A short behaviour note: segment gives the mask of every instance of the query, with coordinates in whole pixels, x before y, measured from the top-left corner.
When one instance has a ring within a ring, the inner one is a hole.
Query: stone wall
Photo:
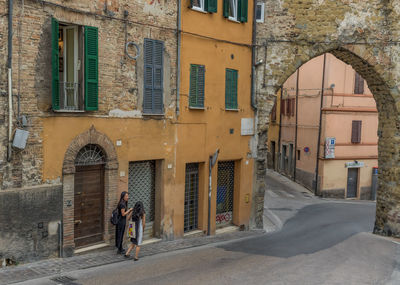
[[[59,227],[58,223],[62,221],[62,200],[63,194],[61,185],[54,186],[36,187],[29,189],[8,190],[0,192],[0,260],[7,259],[14,261],[31,261],[45,258],[58,257],[59,253]]]
[[[379,114],[379,193],[377,199],[377,214],[375,226],[375,232],[383,234],[392,234],[397,231],[387,224],[387,215],[400,201],[400,187],[398,180],[400,170],[399,153],[400,129],[398,107],[400,103],[400,70],[399,66],[400,48],[397,44],[400,34],[400,23],[397,21],[400,11],[397,1],[381,0],[357,1],[343,0],[339,1],[319,0],[302,1],[298,0],[271,0],[265,1],[265,22],[257,24],[257,46],[256,61],[263,60],[263,65],[257,66],[257,99],[258,135],[259,143],[257,168],[262,172],[257,178],[254,189],[256,197],[263,197],[266,160],[267,153],[266,142],[269,120],[269,113],[272,107],[276,91],[296,69],[311,59],[328,51],[339,59],[352,66],[366,81],[376,101]],[[257,214],[256,209],[261,208],[258,203],[264,203],[261,198],[255,201],[253,214]],[[255,226],[261,226],[260,219],[254,218]]]

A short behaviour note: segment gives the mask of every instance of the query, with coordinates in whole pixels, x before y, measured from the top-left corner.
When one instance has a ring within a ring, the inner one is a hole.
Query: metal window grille
[[[103,164],[106,162],[106,158],[102,150],[99,146],[92,144],[88,144],[79,151],[76,157],[75,161],[75,165],[77,166],[92,165]]]
[[[233,211],[233,206],[234,184],[234,161],[226,161],[218,163],[217,192],[217,205],[216,214],[217,212],[216,221],[217,225],[220,224],[229,223],[232,221]]]
[[[199,168],[198,163],[191,163],[186,165],[185,191],[184,217],[184,233],[198,228],[198,198],[199,176]]]
[[[135,203],[139,201],[143,203],[145,209],[146,215],[146,221],[150,222],[154,222],[155,210],[155,161],[142,161],[138,162],[129,162],[129,172],[128,187],[129,199],[128,203],[129,207],[134,207]]]

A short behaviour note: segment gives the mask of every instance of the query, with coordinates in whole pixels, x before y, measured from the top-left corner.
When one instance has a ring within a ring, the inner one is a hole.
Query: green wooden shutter
[[[238,6],[238,20],[242,22],[247,22],[248,14],[248,0],[237,0],[239,1]]]
[[[205,66],[201,65],[199,66],[198,67],[198,71],[197,78],[198,88],[197,102],[197,106],[202,108],[204,107],[204,103],[205,77]]]
[[[205,10],[211,13],[216,13],[217,11],[218,0],[206,0],[204,1],[205,9]]]
[[[223,0],[223,17],[228,18],[229,16],[229,0]]]
[[[192,107],[197,107],[197,100],[198,92],[197,88],[198,84],[197,79],[198,70],[198,66],[196,65],[191,64],[190,69],[190,81],[189,100],[189,106]]]
[[[52,106],[53,110],[60,110],[59,77],[59,46],[58,42],[59,38],[59,24],[57,20],[53,18],[52,18],[51,22],[52,28]]]
[[[226,82],[225,103],[225,108],[228,109],[236,109],[238,108],[237,99],[237,93],[238,75],[236,70],[226,69]]]
[[[91,27],[85,26],[85,38],[85,72],[84,76],[85,80],[85,110],[91,111],[98,110],[98,29],[95,27]]]

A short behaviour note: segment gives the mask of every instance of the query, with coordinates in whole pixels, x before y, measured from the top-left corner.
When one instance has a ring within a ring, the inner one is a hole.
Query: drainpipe
[[[314,194],[317,195],[319,190],[318,186],[319,166],[320,146],[321,139],[322,119],[322,110],[323,106],[324,88],[325,74],[326,64],[326,53],[324,54],[323,71],[322,79],[321,94],[320,110],[319,123],[318,135],[317,154],[316,160],[315,179],[315,185]]]
[[[258,0],[254,0],[253,7],[253,17],[252,26],[253,24],[252,31],[252,52],[251,71],[251,106],[253,110],[257,110],[255,94],[255,55],[256,49],[255,51],[256,37],[256,1]]]
[[[296,89],[296,97],[295,102],[296,106],[295,111],[296,112],[295,117],[295,142],[294,153],[295,151],[294,160],[294,166],[293,179],[296,183],[296,176],[297,158],[297,154],[298,136],[298,106],[299,88],[299,74],[300,68],[297,69]]]
[[[281,108],[283,92],[283,84],[280,89],[280,94],[281,92],[279,102],[280,102],[279,107],[279,127],[278,144],[278,148],[279,158],[277,167],[277,171],[280,172],[281,166],[281,161],[282,157],[281,152],[281,129],[282,115]]]
[[[177,83],[176,93],[177,91],[176,98],[176,116],[179,117],[180,113],[180,64],[181,44],[181,0],[178,0],[177,3],[178,3],[177,12],[177,77]]]
[[[12,85],[12,42],[13,32],[12,28],[13,18],[13,0],[9,0],[8,19],[8,99],[9,105],[8,107],[9,115],[8,144],[8,148],[7,161],[11,161],[12,151],[12,140],[13,118],[13,108]]]

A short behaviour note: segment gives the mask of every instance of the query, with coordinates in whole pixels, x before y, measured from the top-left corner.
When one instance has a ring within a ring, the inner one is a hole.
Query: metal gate
[[[198,163],[191,163],[186,165],[185,191],[184,216],[184,233],[198,228],[198,197],[199,175],[199,167]]]
[[[358,168],[348,168],[348,174],[347,189],[347,193],[346,197],[349,198],[355,198],[357,197],[358,179]]]
[[[137,162],[129,162],[129,174],[128,187],[129,199],[128,203],[129,207],[134,207],[135,203],[139,201],[143,203],[145,209],[146,215],[146,228],[144,234],[144,238],[151,238],[153,235],[153,225],[155,214],[155,161],[141,161]]]
[[[217,201],[216,218],[216,222],[217,226],[228,224],[232,222],[233,214],[233,207],[234,185],[234,161],[226,161],[218,163],[217,186]]]

